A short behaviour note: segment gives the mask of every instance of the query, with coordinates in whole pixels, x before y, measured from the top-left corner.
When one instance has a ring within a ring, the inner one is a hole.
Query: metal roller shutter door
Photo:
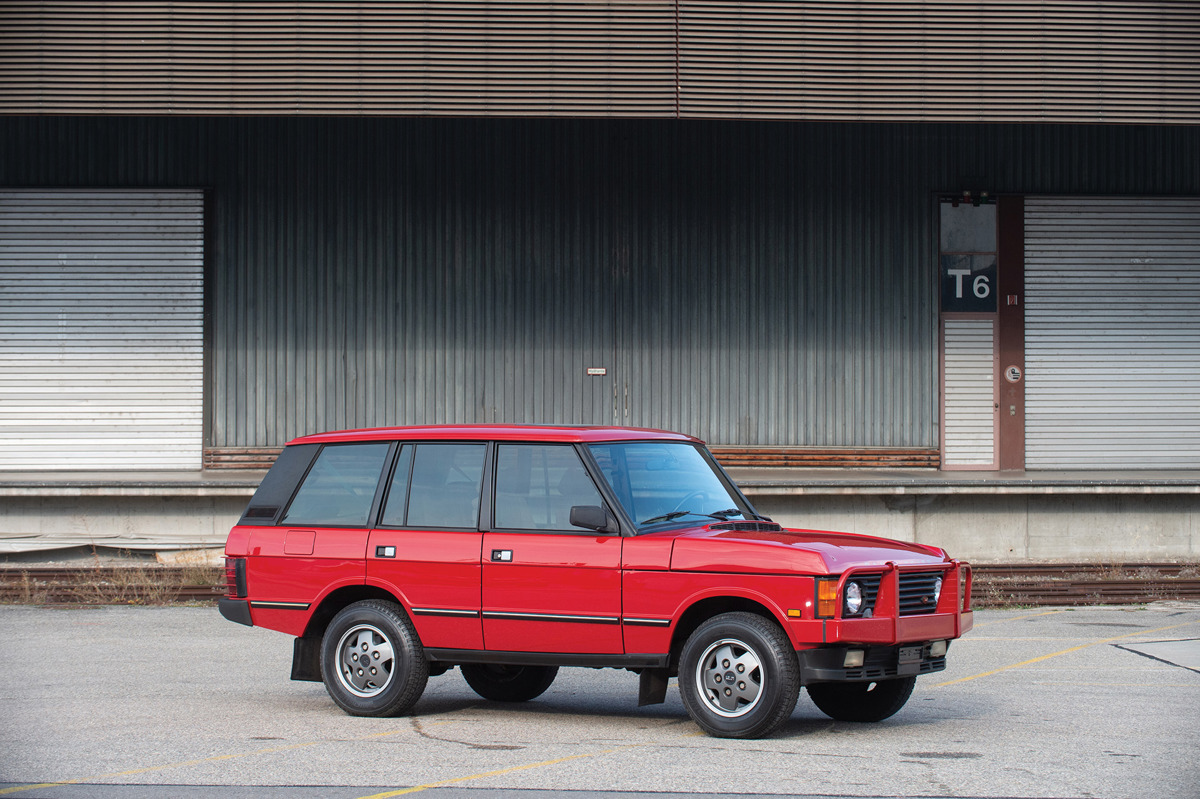
[[[105,470],[200,469],[202,460],[203,320],[203,195],[197,191],[71,191],[1,190],[0,195],[0,408],[0,470]]]
[[[1050,197],[1025,199],[1026,313],[1026,464],[1029,469],[1200,468],[1200,198],[1079,198]]]
[[[992,319],[945,319],[944,324],[944,372],[943,467],[949,469],[961,468],[996,469],[995,360],[995,325]]]

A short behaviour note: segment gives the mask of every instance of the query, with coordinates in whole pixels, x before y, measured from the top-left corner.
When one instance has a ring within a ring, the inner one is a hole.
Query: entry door
[[[603,534],[570,525],[570,509],[574,506],[605,504],[573,445],[503,443],[496,445],[495,500],[492,530],[483,536],[482,595],[484,643],[487,650],[510,652],[617,654],[623,652],[621,625],[621,537],[616,534]]]

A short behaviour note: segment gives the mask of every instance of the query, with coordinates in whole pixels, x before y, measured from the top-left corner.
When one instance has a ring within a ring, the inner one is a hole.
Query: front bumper
[[[928,674],[944,670],[946,665],[946,655],[935,657],[930,654],[930,642],[889,646],[835,646],[797,651],[801,673],[801,685],[825,682],[862,682]],[[845,667],[846,657],[849,651],[863,651],[862,666]]]

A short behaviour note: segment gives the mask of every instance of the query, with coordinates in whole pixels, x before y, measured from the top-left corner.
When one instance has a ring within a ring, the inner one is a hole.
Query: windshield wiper
[[[742,511],[736,508],[732,508],[709,513],[694,512],[686,510],[674,511],[642,521],[639,525],[645,525],[660,522],[672,521],[687,515],[692,515],[706,517],[716,519],[722,521],[727,521],[731,515],[741,515]]]
[[[707,515],[719,519],[726,522],[730,516],[739,515],[743,515],[743,512],[739,509],[733,508],[717,511],[705,515]]]
[[[639,525],[644,525],[662,521],[671,521],[686,515],[704,515],[702,514],[694,514],[690,511],[674,511],[662,515],[653,517],[642,521]]]

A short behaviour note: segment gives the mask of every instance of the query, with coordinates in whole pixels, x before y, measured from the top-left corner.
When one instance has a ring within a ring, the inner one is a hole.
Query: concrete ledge
[[[803,496],[976,495],[1067,495],[1074,494],[1111,495],[1200,495],[1200,471],[1069,471],[1025,472],[908,470],[817,470],[750,468],[733,468],[726,470],[747,494],[758,496]]]
[[[0,497],[43,497],[84,496],[144,497],[148,496],[171,497],[251,497],[266,472],[185,471],[181,472],[68,472],[0,473]]]

